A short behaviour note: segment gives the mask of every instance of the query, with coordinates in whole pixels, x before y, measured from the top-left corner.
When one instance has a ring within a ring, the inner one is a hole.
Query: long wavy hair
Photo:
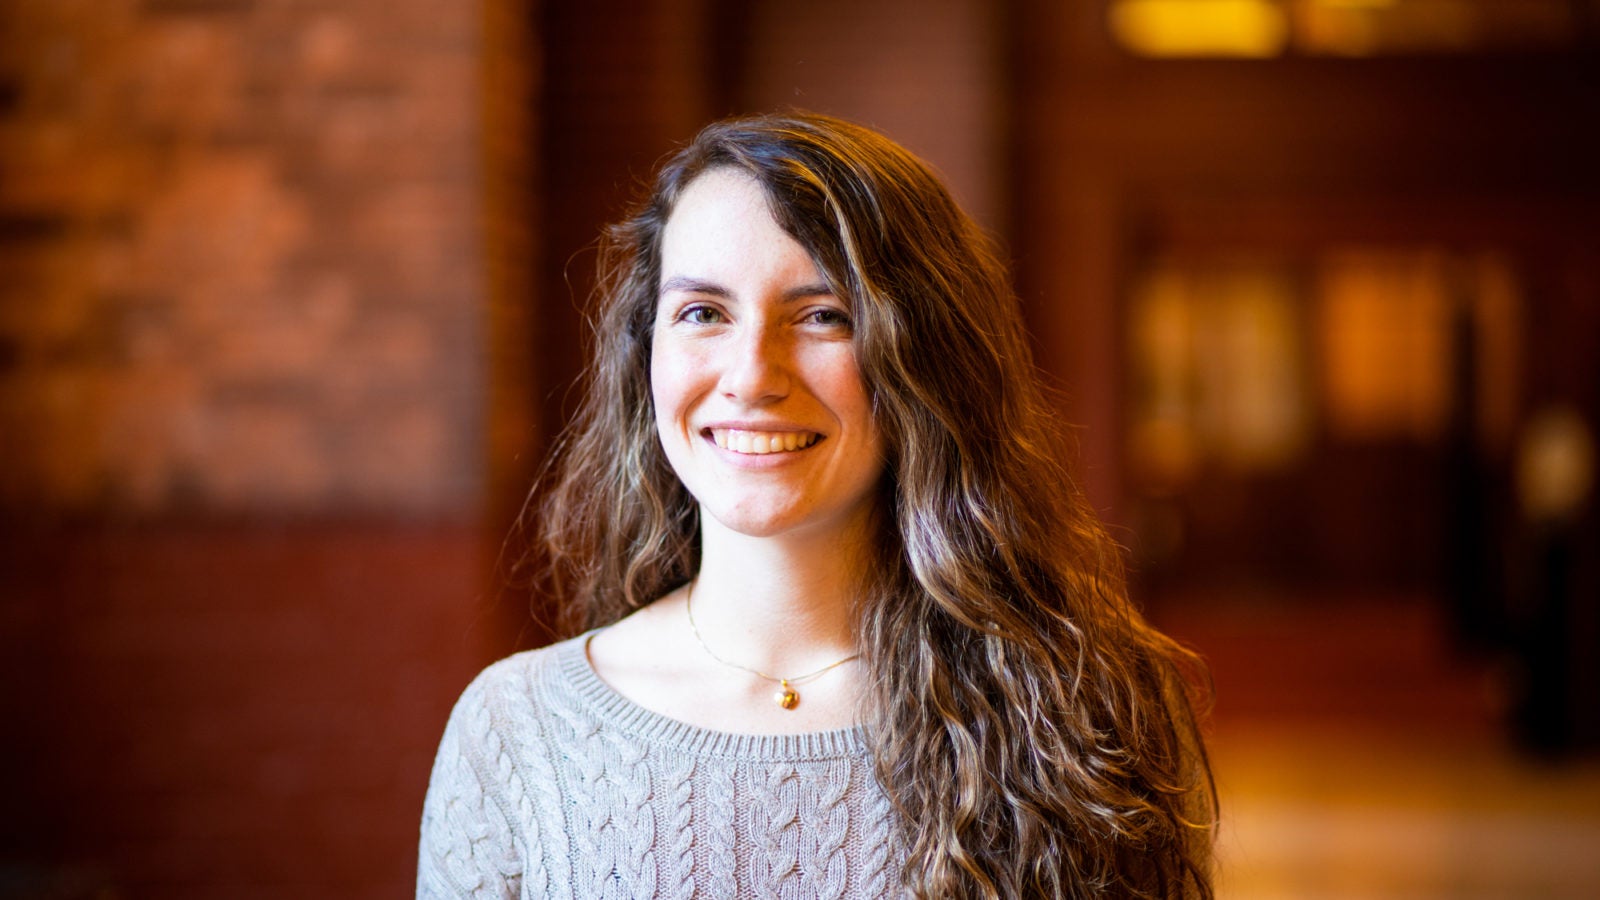
[[[538,522],[549,584],[572,632],[613,622],[690,579],[698,567],[698,507],[667,463],[655,429],[649,372],[663,228],[685,186],[707,170],[729,166],[759,181],[778,224],[805,248],[855,319],[855,351],[888,455],[878,519],[854,622],[870,685],[864,713],[879,781],[899,814],[907,853],[906,886],[922,897],[1209,897],[1215,797],[1191,702],[1204,697],[1204,670],[1195,657],[1150,627],[1127,600],[1120,554],[1059,459],[1064,435],[1034,369],[1017,301],[992,245],[923,162],[878,133],[837,119],[801,113],[727,120],[711,125],[664,163],[646,200],[603,236],[592,362],[579,412],[554,453]]]

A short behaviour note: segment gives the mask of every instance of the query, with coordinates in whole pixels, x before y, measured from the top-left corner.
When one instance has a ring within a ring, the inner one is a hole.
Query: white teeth
[[[711,429],[711,436],[718,447],[743,454],[756,455],[793,451],[807,448],[818,440],[819,435],[808,432],[760,432],[729,429]]]

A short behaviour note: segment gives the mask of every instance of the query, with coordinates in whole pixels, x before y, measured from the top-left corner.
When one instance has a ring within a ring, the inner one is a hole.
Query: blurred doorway
[[[1142,572],[1153,581],[1174,580],[1191,585],[1263,580],[1302,592],[1341,587],[1417,590],[1440,584],[1456,566],[1488,564],[1489,510],[1504,505],[1503,483],[1522,386],[1524,291],[1513,258],[1498,249],[1460,251],[1429,244],[1344,243],[1307,248],[1167,247],[1134,260],[1125,304],[1126,422],[1129,497]]]

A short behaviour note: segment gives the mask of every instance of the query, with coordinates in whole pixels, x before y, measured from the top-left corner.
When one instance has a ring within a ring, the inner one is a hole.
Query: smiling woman
[[[653,332],[651,382],[658,429],[667,460],[701,508],[702,540],[736,540],[735,535],[769,537],[818,527],[835,533],[829,539],[864,538],[883,465],[881,442],[856,359],[849,304],[835,295],[804,247],[777,226],[759,182],[738,170],[723,167],[697,178],[684,192],[664,229],[661,252],[663,283]]]
[[[581,409],[555,460],[541,516],[553,591],[577,636],[491,666],[462,695],[442,740],[423,814],[418,896],[1209,897],[1213,793],[1186,686],[1200,677],[1194,658],[1148,626],[1126,600],[1117,553],[1054,454],[1060,434],[1036,381],[1016,303],[989,243],[922,163],[877,133],[824,116],[798,115],[717,122],[668,161],[636,214],[608,233],[594,360]]]

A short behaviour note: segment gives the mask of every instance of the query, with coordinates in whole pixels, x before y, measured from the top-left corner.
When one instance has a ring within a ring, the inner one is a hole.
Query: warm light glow
[[[1489,453],[1499,453],[1510,442],[1521,393],[1522,298],[1507,260],[1493,253],[1466,258],[1422,250],[1351,248],[1328,253],[1319,263],[1319,318],[1324,400],[1330,433],[1346,439],[1409,437],[1421,440],[1437,439],[1448,425],[1453,394],[1461,388],[1450,381],[1461,354],[1470,354],[1475,383],[1472,415],[1481,441]],[[1465,342],[1455,329],[1469,325]]]
[[[1450,307],[1442,255],[1378,250],[1349,250],[1328,254],[1322,261],[1318,285],[1323,397],[1330,431],[1341,438],[1357,440],[1408,436],[1423,440],[1436,438],[1444,428],[1449,409]]]
[[[1596,449],[1593,435],[1581,412],[1569,406],[1552,406],[1542,410],[1531,418],[1524,428],[1517,450],[1515,475],[1519,502],[1525,515],[1533,521],[1558,521],[1578,518],[1582,514],[1594,485],[1596,462]]]
[[[1202,462],[1213,461],[1233,471],[1266,471],[1289,466],[1304,452],[1311,425],[1304,365],[1305,351],[1294,280],[1280,267],[1259,259],[1197,263],[1187,261],[1159,264],[1149,270],[1136,289],[1131,308],[1130,333],[1134,371],[1134,419],[1130,436],[1131,455],[1148,492],[1158,494],[1180,490],[1196,475]]]
[[[1275,0],[1117,0],[1109,9],[1109,25],[1116,40],[1129,51],[1144,56],[1169,57],[1218,56],[1225,57],[1272,57],[1281,54],[1287,42],[1288,26],[1284,9]]]
[[[1460,53],[1569,46],[1578,40],[1582,30],[1582,14],[1573,0],[1291,0],[1289,8],[1295,50],[1309,54],[1356,56],[1416,53]]]

